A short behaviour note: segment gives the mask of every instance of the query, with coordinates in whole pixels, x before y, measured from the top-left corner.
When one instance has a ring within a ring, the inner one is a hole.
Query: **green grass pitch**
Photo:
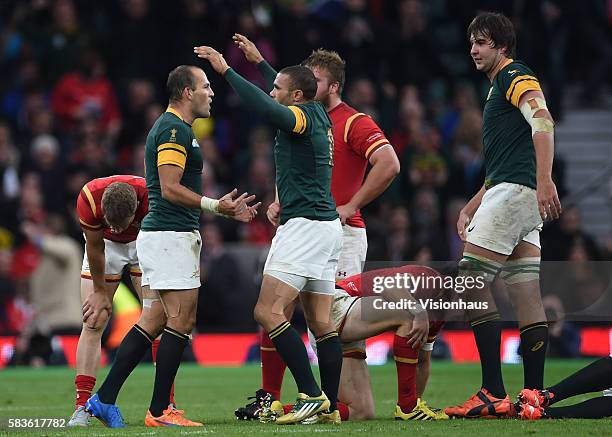
[[[237,368],[203,368],[192,365],[182,365],[176,383],[176,399],[179,407],[185,409],[189,418],[205,421],[205,428],[178,429],[144,428],[143,421],[151,395],[154,371],[152,366],[141,365],[128,380],[117,401],[129,427],[122,430],[108,430],[94,419],[90,428],[77,430],[35,429],[18,431],[7,428],[7,417],[68,418],[73,408],[73,370],[65,368],[29,369],[6,369],[0,371],[0,435],[31,435],[35,436],[80,435],[94,436],[111,435],[129,435],[138,436],[214,434],[218,436],[284,434],[318,435],[329,433],[337,435],[373,435],[377,436],[396,435],[464,435],[511,436],[528,434],[565,436],[612,435],[612,420],[568,420],[529,422],[514,420],[454,420],[439,422],[404,422],[391,420],[396,398],[396,378],[394,364],[371,368],[372,382],[377,407],[377,420],[344,423],[340,426],[322,425],[305,425],[285,426],[236,421],[233,414],[235,408],[246,403],[246,395],[251,395],[259,385],[259,366],[248,366]],[[478,365],[434,362],[430,382],[425,398],[432,405],[440,407],[462,402],[477,389],[480,379]],[[588,363],[584,360],[575,361],[548,361],[546,371],[546,383],[554,383]],[[507,388],[514,397],[522,380],[522,367],[518,365],[507,365],[503,369]],[[284,401],[290,401],[295,395],[295,387],[288,373],[285,380]],[[105,376],[107,370],[101,370],[98,382]]]

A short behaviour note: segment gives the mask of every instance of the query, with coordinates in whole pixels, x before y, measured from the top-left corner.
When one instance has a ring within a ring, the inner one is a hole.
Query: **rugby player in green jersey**
[[[96,394],[90,398],[86,405],[88,412],[110,427],[124,427],[123,419],[115,403],[122,385],[157,336],[161,334],[157,357],[155,381],[151,403],[145,418],[145,425],[153,427],[198,426],[203,424],[186,419],[182,411],[169,406],[170,390],[195,323],[200,277],[200,256],[202,241],[199,232],[201,211],[206,211],[244,222],[252,221],[260,204],[248,205],[255,198],[245,193],[236,198],[236,189],[219,199],[211,199],[201,194],[202,154],[191,128],[194,118],[210,116],[210,107],[214,94],[203,70],[195,66],[181,65],[169,73],[167,84],[170,106],[157,120],[148,134],[145,147],[145,176],[150,209],[142,222],[136,245],[142,276],[142,288],[160,297],[143,302],[143,306],[163,306],[165,318],[142,319],[128,332],[120,346],[114,363],[106,379]]]
[[[317,88],[316,78],[308,68],[301,66],[286,67],[276,75],[270,96],[243,78],[230,68],[221,54],[208,46],[193,48],[198,57],[208,60],[215,71],[222,74],[249,108],[265,117],[278,129],[274,151],[276,167],[276,186],[280,207],[279,226],[271,246],[264,270],[264,276],[258,301],[254,313],[256,319],[266,331],[294,377],[299,393],[292,411],[278,418],[275,423],[286,424],[297,423],[320,412],[326,411],[335,414],[342,359],[341,345],[331,314],[336,269],[341,247],[342,229],[330,189],[333,160],[333,139],[332,124],[323,105],[314,100]],[[299,296],[303,306],[308,326],[316,338],[317,350],[322,388],[317,385],[310,367],[306,349],[299,335],[286,319],[285,310]]]
[[[512,415],[514,410],[504,387],[501,371],[500,354],[501,327],[499,314],[490,293],[490,283],[500,271],[515,310],[520,330],[525,389],[542,389],[544,362],[548,339],[548,329],[539,289],[540,242],[539,234],[543,221],[557,219],[562,211],[556,188],[551,176],[554,151],[554,124],[537,78],[524,62],[514,60],[516,40],[513,24],[503,14],[486,12],[475,17],[467,31],[471,49],[470,54],[478,70],[486,74],[491,83],[483,114],[483,137],[486,174],[485,184],[461,211],[457,225],[459,234],[465,242],[463,257],[459,264],[459,275],[484,277],[485,287],[465,292],[468,299],[488,302],[488,309],[468,312],[480,357],[482,374],[482,389],[465,403],[445,410],[450,417],[496,417]]]

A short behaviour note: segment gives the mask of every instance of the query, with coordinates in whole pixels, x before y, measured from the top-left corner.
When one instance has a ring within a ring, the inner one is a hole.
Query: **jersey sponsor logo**
[[[474,231],[473,230],[475,227],[475,225],[467,229],[467,233],[468,232]]]
[[[173,128],[170,132],[171,132],[170,139],[169,137],[169,142],[176,142],[176,136],[177,130]]]
[[[334,165],[334,141],[333,132],[332,128],[328,128],[327,133],[329,148],[329,165],[332,166]]]
[[[192,141],[192,145],[194,148],[198,148],[200,147],[198,141],[194,138]]]
[[[519,72],[519,70],[515,69],[513,70],[508,71],[508,74],[512,76],[513,75]]]
[[[371,135],[366,139],[366,143],[370,143],[383,136],[383,134],[379,132],[378,132]]]
[[[338,271],[337,274],[338,277],[347,277],[347,272],[345,271]]]

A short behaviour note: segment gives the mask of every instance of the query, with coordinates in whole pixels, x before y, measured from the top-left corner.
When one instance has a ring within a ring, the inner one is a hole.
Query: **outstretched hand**
[[[232,38],[237,47],[244,53],[246,60],[254,64],[257,64],[263,61],[264,59],[254,43],[247,38],[243,35],[235,33]]]
[[[211,47],[207,46],[198,46],[194,48],[194,53],[200,58],[208,60],[215,71],[220,74],[224,74],[230,67],[225,60],[222,54],[217,51]]]
[[[219,199],[218,213],[230,217],[238,221],[245,222],[249,222],[253,220],[257,214],[257,210],[261,204],[261,202],[251,205],[248,204],[256,199],[256,195],[249,195],[246,192],[234,199],[237,193],[237,189],[236,188]]]

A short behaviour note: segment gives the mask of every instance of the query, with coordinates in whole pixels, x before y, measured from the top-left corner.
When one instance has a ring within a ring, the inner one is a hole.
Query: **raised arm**
[[[302,111],[296,107],[287,107],[277,102],[258,87],[245,79],[231,68],[220,53],[208,46],[202,46],[198,47],[194,47],[194,52],[200,58],[208,60],[215,71],[225,77],[225,78],[249,109],[263,116],[276,127],[287,132],[303,133],[306,126],[303,115],[298,119],[298,114]]]
[[[270,90],[273,88],[275,79],[277,74],[276,70],[265,60],[263,60],[256,65],[258,69],[264,78],[266,84]]]
[[[277,72],[264,58],[254,43],[243,35],[235,33],[232,38],[237,47],[243,52],[246,60],[255,65],[263,76],[269,90],[272,89]]]

